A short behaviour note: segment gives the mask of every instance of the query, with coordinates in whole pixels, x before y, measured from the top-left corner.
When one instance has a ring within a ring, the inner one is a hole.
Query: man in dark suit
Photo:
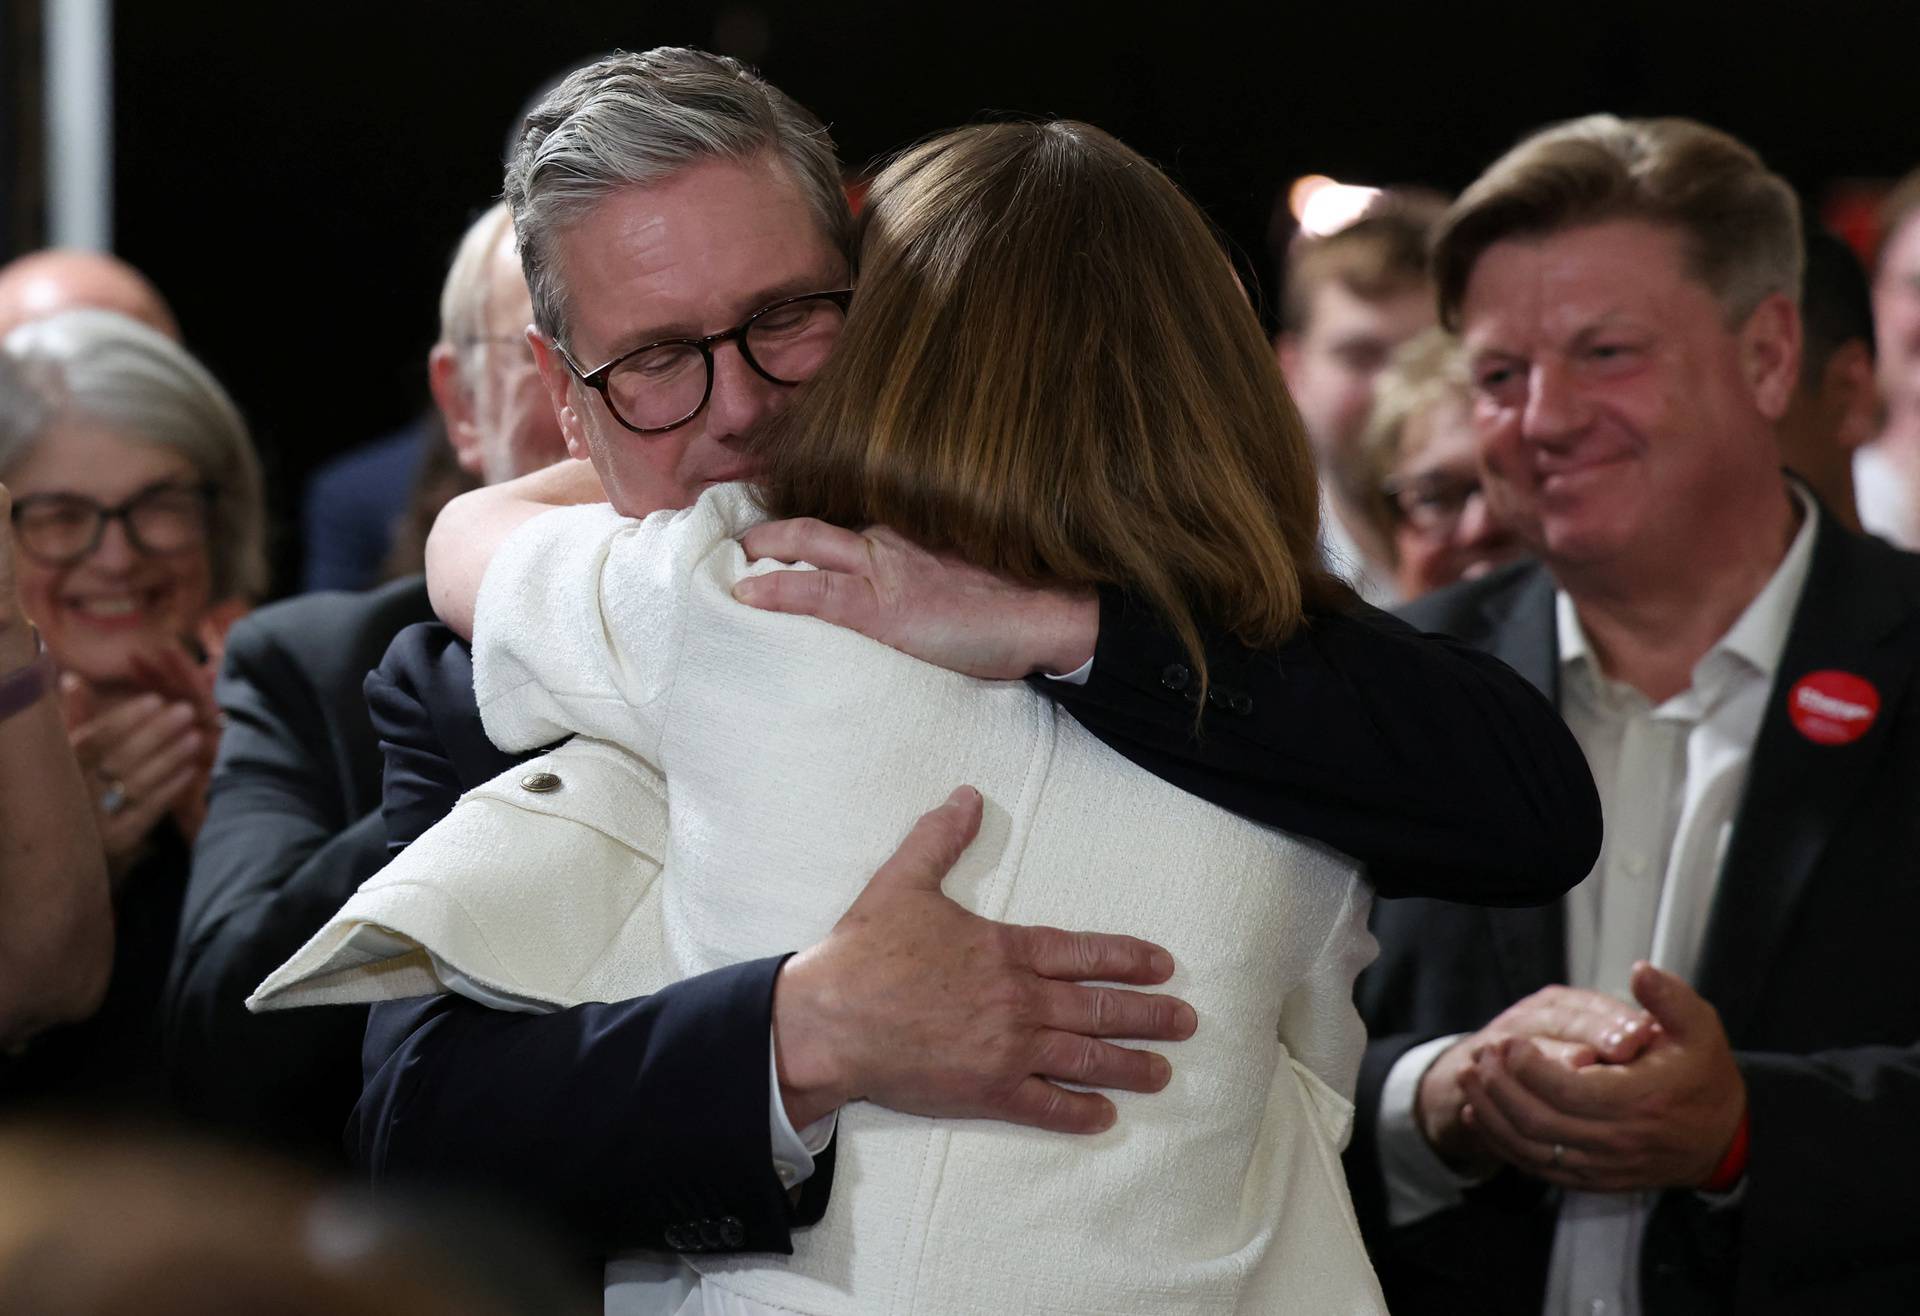
[[[1795,196],[1741,143],[1694,122],[1597,117],[1542,130],[1491,167],[1443,220],[1434,257],[1443,320],[1462,335],[1489,497],[1542,557],[1413,605],[1407,618],[1503,657],[1557,703],[1594,767],[1608,827],[1599,866],[1563,903],[1504,912],[1418,899],[1379,907],[1381,954],[1358,988],[1371,1033],[1348,1172],[1389,1301],[1401,1312],[1907,1311],[1920,1284],[1920,1144],[1911,1115],[1920,1099],[1920,983],[1906,935],[1920,906],[1920,560],[1848,533],[1780,473],[1774,430],[1798,382],[1800,241]]]
[[[457,997],[376,1007],[367,1042],[368,1083],[350,1136],[375,1177],[475,1178],[561,1213],[595,1246],[785,1250],[791,1227],[818,1218],[830,1179],[830,1144],[797,1134],[855,1096],[922,1113],[1011,1119],[1070,1132],[1105,1127],[1111,1106],[1042,1079],[1152,1090],[1165,1080],[1163,1064],[1087,1036],[1173,1036],[1139,1014],[1094,1025],[1096,1013],[1147,1008],[1143,996],[1063,996],[1036,978],[1064,976],[1036,959],[1032,930],[997,929],[922,887],[870,890],[822,945],[736,969],[704,988],[713,1018],[647,998],[536,1016],[496,1012]],[[507,181],[535,305],[535,352],[571,451],[595,462],[579,496],[606,497],[628,515],[688,504],[706,484],[746,474],[735,439],[784,403],[789,389],[755,360],[751,326],[768,303],[841,287],[850,244],[831,158],[820,161],[812,118],[732,64],[690,51],[616,57],[573,75],[533,112]],[[1219,650],[1206,722],[1219,732],[1225,802],[1353,851],[1384,889],[1436,891],[1499,903],[1546,899],[1578,878],[1598,844],[1592,785],[1552,711],[1497,663],[1361,610],[1320,619],[1278,658]],[[867,633],[963,670],[1004,677],[1094,665],[1086,686],[1049,682],[1103,736],[1152,767],[1165,729],[1192,738],[1196,681],[1172,641],[1122,599],[1056,598],[916,559],[914,585],[890,595],[905,607]],[[465,648],[427,627],[402,635],[368,688],[389,758],[386,805],[392,842],[403,845],[494,768],[472,744],[479,733]],[[665,344],[682,353],[699,387],[662,412],[644,386],[668,369],[622,381],[621,364]],[[608,160],[644,140],[647,156],[607,175]],[[744,95],[766,102],[724,122],[717,109]],[[769,136],[731,137],[745,122],[790,124]]]

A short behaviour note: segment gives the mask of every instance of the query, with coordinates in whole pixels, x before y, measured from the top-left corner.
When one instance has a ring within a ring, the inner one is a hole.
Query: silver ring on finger
[[[123,784],[118,779],[108,778],[106,790],[98,797],[99,808],[107,815],[116,815],[126,807],[130,800]]]
[[[1563,1168],[1564,1164],[1565,1148],[1563,1144],[1555,1143],[1551,1149],[1551,1158],[1554,1168],[1559,1169]]]

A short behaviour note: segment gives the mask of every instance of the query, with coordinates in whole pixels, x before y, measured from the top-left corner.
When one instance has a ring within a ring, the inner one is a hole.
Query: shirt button
[[[1646,857],[1636,854],[1627,858],[1626,867],[1629,874],[1637,878],[1645,876],[1649,867]]]
[[[563,784],[559,776],[550,772],[542,771],[529,774],[522,778],[520,784],[523,789],[532,793],[550,793],[560,789]]]
[[[1188,667],[1178,662],[1167,666],[1161,674],[1161,683],[1168,690],[1178,692],[1185,691],[1192,679],[1192,675]]]

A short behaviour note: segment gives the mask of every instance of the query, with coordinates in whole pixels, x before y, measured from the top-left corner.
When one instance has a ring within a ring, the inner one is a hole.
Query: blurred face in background
[[[1878,363],[1881,388],[1889,404],[1911,420],[1920,419],[1920,213],[1914,213],[1903,222],[1884,246],[1873,288],[1874,315],[1878,340]]]
[[[62,668],[105,687],[135,682],[134,656],[154,653],[194,636],[213,603],[206,500],[201,479],[186,457],[173,449],[135,440],[81,416],[61,419],[4,478],[15,498],[16,571],[22,606]],[[111,508],[134,505],[132,534],[126,516],[106,522],[94,547],[82,553],[93,515],[89,502]],[[49,547],[60,558],[80,554],[72,561],[48,561]]]
[[[1336,279],[1330,279],[1314,292],[1304,331],[1280,342],[1279,358],[1289,388],[1308,431],[1322,478],[1350,497],[1367,481],[1359,439],[1372,403],[1374,381],[1399,346],[1436,322],[1432,292],[1422,285],[1375,301],[1361,298]]]
[[[434,389],[460,466],[489,485],[514,478],[555,463],[567,456],[566,444],[542,384],[526,332],[532,320],[531,303],[514,245],[511,226],[506,226],[487,257],[481,335],[476,341],[451,347],[456,368],[444,379],[435,366]]]
[[[511,227],[506,227],[490,259],[486,320],[489,338],[479,348],[479,366],[474,383],[476,420],[480,450],[480,475],[489,484],[516,477],[564,459],[567,447],[542,385],[525,332],[533,318],[530,298],[513,244]]]
[[[1388,482],[1396,560],[1395,584],[1404,598],[1411,599],[1464,579],[1472,579],[1525,554],[1524,544],[1491,512],[1482,487],[1475,432],[1466,402],[1449,398],[1411,416],[1402,428],[1398,460]]]

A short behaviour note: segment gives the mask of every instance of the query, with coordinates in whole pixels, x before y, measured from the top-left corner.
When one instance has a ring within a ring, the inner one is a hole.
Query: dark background
[[[689,43],[743,56],[828,121],[852,165],[984,113],[1056,114],[1093,120],[1162,163],[1219,222],[1271,303],[1274,287],[1264,241],[1274,193],[1302,173],[1457,189],[1521,134],[1542,122],[1599,109],[1698,116],[1742,136],[1817,203],[1838,179],[1889,177],[1920,163],[1920,2],[1889,0],[1727,4],[1376,3],[919,5],[842,0],[655,3],[553,0],[541,4],[398,0],[298,5],[247,0],[121,0],[116,17],[116,246],[174,301],[189,343],[230,387],[259,434],[278,516],[283,589],[298,548],[289,527],[305,475],[324,458],[406,422],[426,401],[423,365],[446,261],[466,220],[499,192],[501,151],[510,122],[534,86],[583,56],[613,48]]]

